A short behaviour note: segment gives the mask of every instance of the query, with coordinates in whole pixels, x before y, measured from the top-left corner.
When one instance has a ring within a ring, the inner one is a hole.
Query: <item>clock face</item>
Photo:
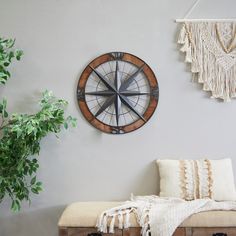
[[[118,52],[114,52],[105,54],[93,60],[84,70],[79,80],[77,90],[77,96],[80,109],[87,120],[95,127],[104,132],[114,134],[121,134],[130,132],[137,129],[146,123],[153,114],[158,103],[159,92],[158,85],[155,75],[149,66],[143,61],[137,57],[128,53]]]

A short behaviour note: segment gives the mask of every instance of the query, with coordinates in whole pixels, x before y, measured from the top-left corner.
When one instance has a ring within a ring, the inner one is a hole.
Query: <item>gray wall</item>
[[[6,200],[0,207],[0,236],[7,236],[53,236],[57,235],[56,223],[65,205],[75,201],[100,200],[118,200],[127,199],[132,191],[135,194],[156,194],[158,190],[158,177],[154,161],[158,158],[194,158],[207,157],[212,158],[231,157],[233,160],[236,155],[235,142],[236,101],[225,104],[209,99],[209,94],[201,90],[201,86],[190,82],[190,74],[176,46],[177,25],[173,22],[174,18],[182,17],[192,4],[194,0],[84,0],[0,0],[0,35],[17,38],[17,46],[25,51],[24,59],[12,67],[13,75],[5,87],[0,87],[1,97],[8,97],[10,112],[32,112],[36,110],[35,102],[39,99],[39,92],[47,88],[54,91],[56,95],[69,101],[68,113],[78,118],[78,128],[60,134],[60,140],[51,135],[43,140],[40,156],[40,167],[38,175],[44,184],[44,191],[38,196],[33,196],[31,208],[25,203],[20,214],[13,214],[8,210],[10,202]],[[151,120],[142,128],[135,132],[122,136],[114,136],[101,133],[90,126],[83,118],[78,108],[75,97],[75,91],[78,79],[83,69],[90,60],[103,53],[116,50],[130,52],[144,59],[153,69],[159,79],[160,93],[160,100],[158,108]],[[236,0],[208,0],[201,2],[191,16],[200,18],[235,17]]]

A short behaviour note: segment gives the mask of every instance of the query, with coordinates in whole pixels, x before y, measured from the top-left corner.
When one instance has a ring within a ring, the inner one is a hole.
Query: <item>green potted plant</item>
[[[34,114],[15,114],[9,115],[6,108],[7,106],[7,100],[3,99],[0,103],[0,204],[5,197],[10,197],[12,203],[10,208],[14,211],[19,211],[21,206],[21,202],[25,200],[29,202],[31,193],[38,194],[42,189],[42,183],[37,180],[36,174],[39,167],[38,161],[36,155],[38,155],[40,151],[40,140],[50,133],[59,133],[63,127],[67,129],[69,124],[76,127],[76,119],[70,116],[65,116],[65,110],[68,103],[62,99],[57,99],[49,90],[42,93],[42,98],[39,103],[39,111]],[[16,40],[0,38],[0,83],[5,84],[10,77],[9,67],[13,60],[14,59],[20,60],[23,53],[21,50],[14,50],[13,47]]]

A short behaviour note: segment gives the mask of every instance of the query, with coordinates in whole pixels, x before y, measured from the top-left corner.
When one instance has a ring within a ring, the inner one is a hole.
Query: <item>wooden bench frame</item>
[[[220,236],[236,236],[236,227],[197,227],[189,228],[179,227],[172,236],[215,236],[213,235]],[[59,236],[89,236],[87,235],[92,234],[96,235],[97,231],[97,229],[96,228],[78,227],[59,227]],[[140,236],[140,228],[133,228],[125,229],[121,230],[116,228],[114,234],[103,234],[101,235],[112,236]]]

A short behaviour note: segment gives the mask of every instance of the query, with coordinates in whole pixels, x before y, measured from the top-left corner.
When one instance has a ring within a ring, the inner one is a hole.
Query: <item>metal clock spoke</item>
[[[119,94],[121,94],[125,96],[137,96],[146,95],[150,95],[150,93],[149,92],[145,92],[133,91],[125,90],[127,91],[123,91]]]
[[[119,70],[119,66],[118,61],[116,61],[116,65],[115,74],[114,83],[117,93],[118,91],[120,86],[121,80],[121,78]]]
[[[113,91],[107,90],[103,90],[105,91],[100,91],[86,92],[85,95],[89,95],[100,96],[111,96],[115,94]]]
[[[94,67],[89,66],[93,71],[101,80],[107,88],[112,90],[115,91],[116,90],[113,84],[108,81],[103,75],[93,68]]]
[[[112,102],[113,104],[116,97],[114,94],[113,96],[109,97],[103,104],[100,108],[95,115],[96,118],[98,116],[103,112],[111,105],[112,105]]]
[[[146,120],[135,108],[125,96],[121,95],[120,94],[120,98],[123,103],[124,104],[131,110],[140,118],[144,121],[146,122]]]
[[[115,99],[115,109],[116,123],[118,127],[119,125],[119,119],[121,107],[121,103],[122,103],[119,96],[117,95]]]
[[[127,89],[129,86],[134,80],[137,76],[143,69],[143,67],[146,65],[144,64],[140,67],[131,75],[130,76],[127,80],[124,81],[119,90],[121,91],[119,92],[121,92]]]

